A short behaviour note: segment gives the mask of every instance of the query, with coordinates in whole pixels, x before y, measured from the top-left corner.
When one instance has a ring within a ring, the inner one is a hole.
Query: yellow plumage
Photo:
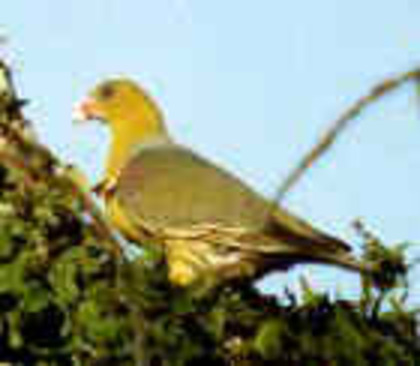
[[[106,199],[106,209],[111,220],[129,239],[141,243],[147,237],[164,246],[169,269],[170,280],[175,284],[184,286],[210,276],[219,280],[262,274],[273,269],[286,269],[294,264],[302,262],[323,262],[359,270],[359,265],[349,253],[349,247],[341,241],[322,233],[300,219],[274,205],[232,174],[226,171],[187,148],[172,141],[166,129],[161,113],[149,96],[133,82],[124,79],[105,81],[96,87],[79,109],[84,119],[101,119],[108,123],[111,130],[111,146],[107,160],[104,186],[113,187]]]

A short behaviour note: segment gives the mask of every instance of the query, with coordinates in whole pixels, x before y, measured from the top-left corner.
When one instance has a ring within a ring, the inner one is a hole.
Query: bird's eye
[[[110,85],[105,85],[101,88],[100,92],[100,96],[103,100],[107,100],[113,97],[115,93],[115,88],[114,88]]]

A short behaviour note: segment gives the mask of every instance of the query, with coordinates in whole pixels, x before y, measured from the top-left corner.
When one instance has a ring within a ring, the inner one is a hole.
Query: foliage
[[[0,231],[0,360],[10,362],[14,365],[116,365],[133,364],[132,352],[130,348],[132,332],[128,314],[129,310],[119,294],[116,272],[117,258],[111,250],[111,243],[97,221],[97,214],[73,180],[72,170],[59,163],[55,157],[44,147],[35,142],[28,125],[20,113],[21,104],[13,94],[13,89],[5,89],[1,95],[0,104]]]
[[[0,64],[0,163],[0,362],[12,365],[159,365],[166,366],[201,365],[280,365],[291,366],[331,365],[415,365],[420,363],[420,350],[415,313],[405,309],[404,297],[397,298],[395,288],[405,283],[406,267],[402,248],[386,249],[380,241],[366,237],[365,262],[374,263],[372,273],[363,277],[363,292],[360,301],[333,300],[322,294],[318,294],[303,282],[304,295],[301,301],[288,292],[281,304],[274,297],[260,295],[250,282],[225,284],[204,290],[199,288],[179,289],[168,284],[164,256],[155,248],[145,247],[143,255],[134,260],[126,259],[104,220],[70,168],[64,165],[32,136],[29,122],[25,120],[5,66]]]
[[[402,269],[388,271],[397,262],[389,262],[390,253],[382,247],[387,252],[385,257],[377,258],[380,271],[373,274],[370,280],[366,277],[364,294],[369,293],[357,302],[342,300],[332,301],[327,295],[315,293],[303,280],[304,299],[300,300],[287,291],[281,304],[275,297],[261,295],[249,282],[224,284],[206,291],[192,288],[183,290],[170,287],[166,280],[163,258],[152,265],[140,261],[125,268],[122,274],[125,278],[127,298],[133,303],[139,304],[148,323],[145,347],[153,365],[282,365],[295,366],[310,365],[416,365],[420,360],[420,349],[417,334],[415,314],[404,309],[405,294],[399,298],[397,289],[372,288],[372,281],[377,280],[381,284],[393,277],[404,278]]]

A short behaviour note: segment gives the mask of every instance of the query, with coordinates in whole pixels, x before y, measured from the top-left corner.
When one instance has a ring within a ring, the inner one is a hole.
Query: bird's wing
[[[181,146],[170,143],[159,143],[159,144],[142,147],[131,157],[121,173],[117,182],[117,197],[124,206],[131,214],[144,220],[155,226],[172,227],[184,227],[205,223],[224,224],[232,226],[243,226],[251,228],[260,225],[267,214],[268,206],[265,200],[237,178],[189,150]]]
[[[161,143],[141,148],[133,155],[120,174],[116,188],[116,198],[135,224],[162,229],[171,228],[187,228],[198,225],[217,225],[221,227],[245,229],[254,232],[260,231],[272,216],[276,234],[279,238],[286,242],[330,244],[338,249],[347,247],[339,241],[329,237],[314,229],[310,225],[279,208],[274,209],[274,205],[252,189],[238,178],[186,148],[172,143]]]

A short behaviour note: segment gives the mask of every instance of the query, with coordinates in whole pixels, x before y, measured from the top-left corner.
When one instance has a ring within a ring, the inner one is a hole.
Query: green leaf
[[[254,348],[263,358],[267,360],[274,359],[279,356],[282,351],[283,345],[282,346],[281,336],[286,330],[281,320],[277,319],[270,319],[265,321],[261,324],[259,328],[256,336],[253,343]]]
[[[65,305],[73,303],[76,299],[80,292],[78,287],[75,282],[76,280],[77,266],[71,255],[69,257],[56,262],[52,267],[49,273],[49,278],[50,282],[54,289],[57,299],[58,303]]]

